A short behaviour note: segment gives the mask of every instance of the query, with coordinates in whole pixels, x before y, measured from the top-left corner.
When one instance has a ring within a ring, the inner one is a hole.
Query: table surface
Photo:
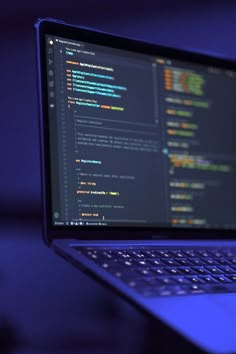
[[[60,258],[42,242],[40,227],[13,223],[0,226],[0,286],[1,290],[0,303],[0,352],[4,354],[10,352],[14,354],[22,353],[27,354],[48,353],[65,354],[63,353],[103,354],[107,353],[112,354],[136,354],[145,353],[145,338],[148,328],[145,316],[114,294]]]

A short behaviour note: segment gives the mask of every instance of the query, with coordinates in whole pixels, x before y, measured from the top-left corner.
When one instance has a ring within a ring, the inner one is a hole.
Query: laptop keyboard
[[[236,248],[219,249],[213,248],[170,248],[166,249],[157,247],[136,247],[125,248],[77,247],[74,248],[103,268],[106,271],[112,274],[140,294],[146,297],[152,297],[197,294],[226,292],[236,292]]]

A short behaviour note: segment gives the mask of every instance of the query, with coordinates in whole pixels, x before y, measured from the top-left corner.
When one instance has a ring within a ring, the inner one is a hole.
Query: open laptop
[[[168,48],[73,26],[57,20],[41,19],[36,24],[39,95],[44,237],[49,246],[65,259],[89,273],[169,328],[180,334],[194,349],[212,353],[236,353],[236,118],[236,63],[218,56]]]

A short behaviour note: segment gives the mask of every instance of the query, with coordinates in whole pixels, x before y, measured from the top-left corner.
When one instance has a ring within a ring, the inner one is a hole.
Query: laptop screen
[[[52,224],[56,226],[126,226],[204,228],[236,229],[236,118],[236,72],[160,56],[155,56],[49,35],[46,38],[47,72],[52,205]]]

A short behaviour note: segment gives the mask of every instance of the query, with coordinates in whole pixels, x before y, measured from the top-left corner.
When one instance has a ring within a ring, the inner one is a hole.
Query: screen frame
[[[102,226],[55,226],[52,222],[52,199],[51,186],[50,163],[49,134],[49,119],[47,89],[47,75],[46,52],[45,37],[49,35],[90,42],[94,44],[107,45],[114,48],[122,49],[157,56],[167,57],[171,59],[187,61],[193,63],[231,70],[236,70],[236,62],[232,60],[226,59],[222,56],[208,55],[186,50],[167,47],[130,38],[126,38],[92,29],[72,25],[58,20],[45,18],[43,19],[38,19],[35,24],[38,90],[38,100],[40,147],[41,173],[41,186],[43,225],[43,231],[44,239],[49,245],[54,239],[63,238],[86,240],[131,240],[170,239],[174,240],[181,239],[193,239],[197,240],[206,239],[232,239],[236,238],[236,230],[224,229],[215,229],[184,227],[156,227],[140,226],[136,227],[130,226],[126,227]]]

